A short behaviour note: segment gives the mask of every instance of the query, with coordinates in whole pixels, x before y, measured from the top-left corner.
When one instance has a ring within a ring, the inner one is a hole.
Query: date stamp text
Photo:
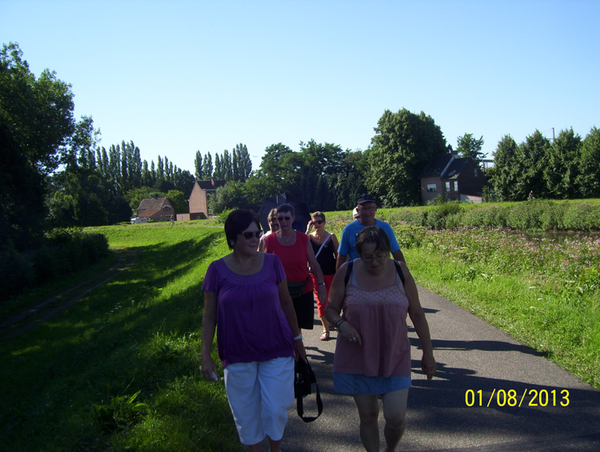
[[[465,393],[465,404],[469,407],[484,407],[497,406],[502,407],[506,406],[511,407],[520,407],[524,406],[531,407],[545,407],[549,406],[554,407],[558,406],[567,407],[570,402],[568,389],[554,389],[550,390],[544,389],[526,389],[518,392],[516,389],[493,389],[493,391],[489,396],[482,390],[478,390],[468,389]]]

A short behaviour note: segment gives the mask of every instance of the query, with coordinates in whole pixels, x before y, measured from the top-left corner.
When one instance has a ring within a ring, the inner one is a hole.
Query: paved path
[[[419,288],[421,303],[425,308],[432,335],[439,372],[433,380],[428,382],[420,370],[420,352],[417,348],[418,340],[413,328],[409,328],[412,345],[413,386],[410,390],[406,432],[400,444],[401,451],[488,451],[513,452],[540,451],[600,451],[600,393],[571,374],[496,328],[449,301],[423,288]],[[358,416],[352,398],[333,393],[331,372],[336,332],[329,341],[319,341],[321,327],[315,323],[315,330],[303,332],[311,365],[317,376],[324,404],[324,414],[313,423],[304,424],[295,413],[295,406],[291,411],[282,449],[286,452],[364,452],[358,433]],[[516,405],[525,393],[521,407],[499,406],[498,399],[503,402],[503,391],[516,390]],[[475,407],[466,406],[465,395],[469,389],[475,392]],[[314,406],[311,399],[305,403],[305,414],[312,415]],[[546,407],[528,405],[535,402],[540,403],[540,394]],[[560,406],[567,401],[563,398],[565,388],[569,393],[567,406]],[[479,407],[479,389],[483,406]],[[382,435],[381,451],[385,448]],[[487,407],[493,392],[494,397]]]

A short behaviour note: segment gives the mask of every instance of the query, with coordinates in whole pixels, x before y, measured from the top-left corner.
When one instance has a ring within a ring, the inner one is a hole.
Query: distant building
[[[156,198],[146,198],[142,200],[137,210],[138,216],[132,220],[132,223],[139,223],[146,222],[150,220],[159,222],[160,221],[169,221],[175,217],[175,212],[171,205],[170,201],[166,197],[160,198]]]
[[[421,199],[423,205],[440,195],[445,199],[451,201],[470,201],[476,203],[481,203],[483,199],[483,188],[487,182],[483,171],[474,159],[470,157],[458,158],[456,151],[449,154],[442,154],[432,158],[421,175]]]
[[[224,180],[211,180],[207,181],[196,181],[189,198],[189,214],[178,215],[178,219],[185,220],[206,219],[213,213],[209,211],[208,203],[211,197],[215,195],[216,189],[225,185],[226,181]]]

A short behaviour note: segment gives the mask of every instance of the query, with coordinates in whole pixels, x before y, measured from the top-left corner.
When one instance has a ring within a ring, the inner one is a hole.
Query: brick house
[[[470,157],[459,158],[456,152],[447,154],[443,154],[433,157],[426,167],[421,175],[421,199],[423,205],[441,195],[444,199],[454,201],[470,201],[476,203],[482,203],[483,189],[487,182],[483,171],[474,159]]]
[[[175,211],[171,206],[171,202],[166,198],[144,198],[137,209],[138,218],[144,223],[149,220],[156,221],[171,221],[171,218],[175,219]]]
[[[197,219],[207,219],[212,212],[209,213],[208,202],[211,197],[215,195],[216,189],[225,185],[226,181],[224,180],[210,180],[206,181],[196,181],[189,198],[189,215],[179,215],[178,219],[192,220]]]

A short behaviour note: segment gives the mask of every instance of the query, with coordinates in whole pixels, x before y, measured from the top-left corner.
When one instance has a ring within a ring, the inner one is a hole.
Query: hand
[[[201,370],[205,379],[211,381],[218,381],[217,371],[216,366],[214,362],[210,356],[206,358],[203,357],[202,362]]]
[[[427,376],[427,379],[430,380],[432,379],[437,370],[437,365],[433,356],[430,352],[429,354],[424,353],[421,362],[421,367],[423,371]]]
[[[339,331],[343,338],[347,341],[351,343],[355,343],[362,346],[362,339],[358,331],[347,321],[343,321],[339,327]]]
[[[295,359],[297,360],[301,359],[306,360],[306,353],[303,342],[301,339],[295,341]]]

